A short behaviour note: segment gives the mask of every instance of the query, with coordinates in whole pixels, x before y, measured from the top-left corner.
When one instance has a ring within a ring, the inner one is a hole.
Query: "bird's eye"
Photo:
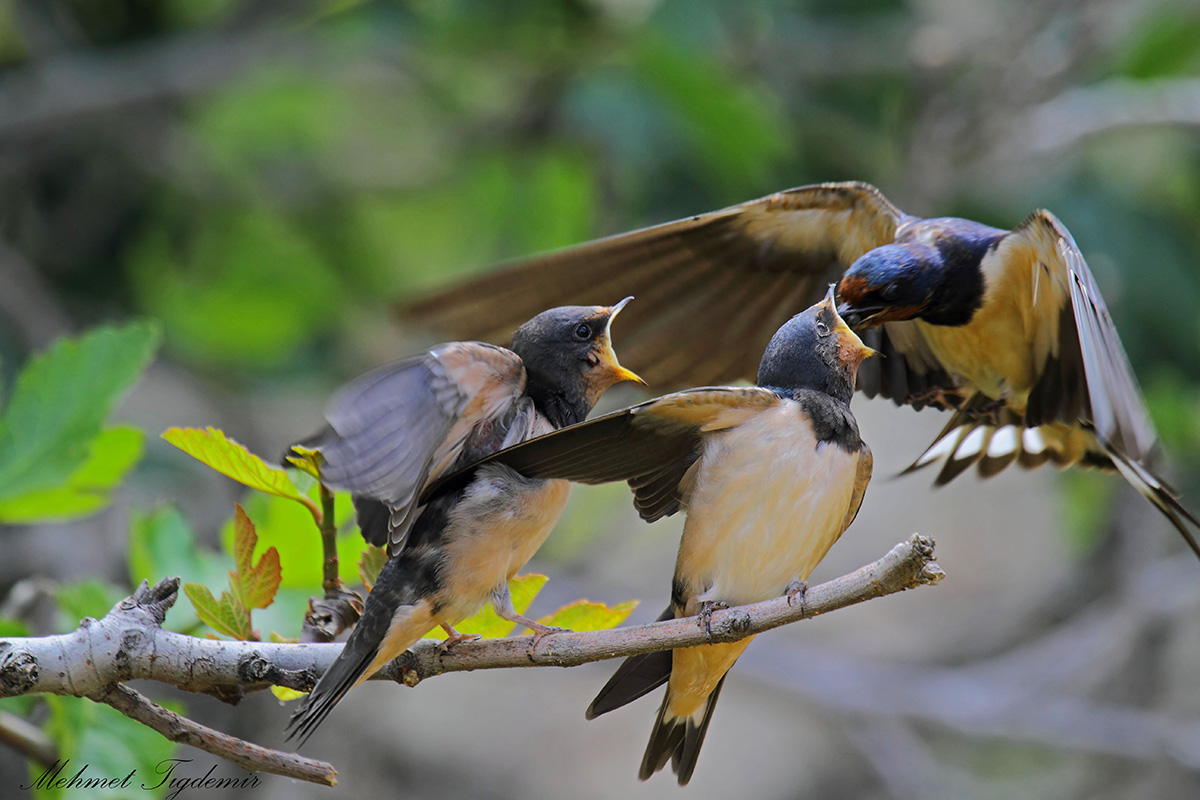
[[[826,323],[821,320],[817,320],[816,324],[816,328],[818,335],[823,337],[829,335],[829,329]]]
[[[591,336],[592,331],[590,326],[585,323],[580,323],[574,330],[573,334],[575,339],[579,341],[587,341]]]
[[[883,298],[890,301],[895,299],[899,296],[900,288],[898,283],[893,282],[884,287],[882,294]]]

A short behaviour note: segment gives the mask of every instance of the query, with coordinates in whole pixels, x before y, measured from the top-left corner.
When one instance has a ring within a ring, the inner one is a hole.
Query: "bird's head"
[[[613,319],[632,298],[628,297],[613,306],[564,306],[547,310],[520,326],[514,334],[510,348],[522,359],[528,375],[531,393],[543,390],[583,403],[585,416],[608,387],[623,381],[645,382],[633,372],[621,366],[612,347],[610,330]]]
[[[856,260],[841,278],[837,291],[840,302],[837,310],[848,325],[855,329],[869,328],[886,322],[907,320],[919,317],[930,307],[942,278],[941,261],[934,249],[910,245],[886,245],[871,250]]]
[[[757,383],[761,386],[790,391],[805,389],[820,391],[848,403],[852,395],[859,365],[865,358],[875,355],[844,322],[836,307],[833,284],[823,300],[791,318],[775,334],[765,350],[758,372]]]

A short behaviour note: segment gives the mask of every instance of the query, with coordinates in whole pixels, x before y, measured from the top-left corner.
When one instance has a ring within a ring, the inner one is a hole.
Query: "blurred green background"
[[[0,0],[0,388],[32,354],[62,335],[133,317],[156,318],[165,332],[159,359],[119,414],[151,436],[143,462],[109,511],[77,523],[0,528],[0,595],[19,585],[101,574],[123,587],[131,516],[178,504],[200,540],[213,545],[239,491],[153,438],[168,425],[217,425],[267,457],[318,427],[324,398],[351,375],[436,340],[390,317],[390,302],[498,261],[735,203],[790,186],[829,180],[868,180],[910,214],[967,216],[1009,228],[1038,206],[1052,209],[1073,232],[1104,292],[1158,423],[1177,485],[1196,507],[1200,486],[1200,8],[1193,0],[1093,2],[588,0],[394,2],[209,0]],[[932,491],[922,476],[889,483],[945,421],[859,400],[855,406],[880,462],[862,514],[819,578],[860,566],[915,529],[937,536],[947,583],[760,639],[735,672],[692,786],[691,796],[808,797],[1179,797],[1200,792],[1200,570],[1157,515],[1114,478],[1046,470]],[[375,707],[347,702],[309,749],[343,769],[341,796],[362,796],[382,785],[418,797],[450,788],[480,796],[652,796],[673,789],[667,777],[638,786],[633,778],[653,709],[638,703],[619,722],[583,724],[582,711],[610,665],[557,675],[492,673],[441,679],[417,692],[367,686]],[[621,486],[575,492],[574,510],[539,562],[562,599],[645,600],[635,619],[650,619],[665,600],[676,527],[640,528]],[[183,699],[210,723],[276,746],[286,711],[257,696],[236,710]],[[269,778],[254,797],[334,794]],[[26,767],[0,748],[0,787],[16,785]]]

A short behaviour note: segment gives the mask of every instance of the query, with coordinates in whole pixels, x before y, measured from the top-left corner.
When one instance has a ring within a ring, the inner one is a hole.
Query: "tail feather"
[[[1112,460],[1123,477],[1145,498],[1163,513],[1182,535],[1194,553],[1200,558],[1200,546],[1193,530],[1200,531],[1200,521],[1180,503],[1177,494],[1167,485],[1142,464],[1127,458],[1117,452],[1111,452]]]
[[[588,707],[585,716],[589,720],[632,702],[666,683],[670,675],[672,666],[672,651],[667,650],[643,654],[626,658]],[[673,607],[668,607],[657,621],[672,620],[675,616]]]
[[[299,739],[297,747],[302,746],[347,692],[405,650],[432,627],[428,612],[428,604],[416,597],[403,564],[396,558],[387,562],[365,604],[362,616],[349,637],[343,650],[292,715],[287,726],[286,740]]]
[[[378,642],[366,642],[361,636],[359,642],[353,643],[353,636],[343,651],[318,682],[312,691],[292,715],[287,727],[286,740],[298,739],[297,748],[303,745],[346,693],[358,683],[377,653]],[[356,631],[362,630],[361,625]]]
[[[694,716],[684,718],[667,716],[667,709],[670,699],[670,690],[664,697],[639,772],[639,778],[644,781],[662,769],[670,760],[680,786],[687,785],[695,769],[699,753],[706,735],[725,678],[723,677],[706,700],[698,721]]]

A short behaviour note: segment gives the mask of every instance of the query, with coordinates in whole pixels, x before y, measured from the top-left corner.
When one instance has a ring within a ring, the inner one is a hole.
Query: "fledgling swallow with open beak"
[[[823,301],[786,322],[771,339],[761,360],[756,387],[707,387],[670,394],[503,450],[483,461],[483,469],[500,463],[532,479],[565,479],[586,483],[629,481],[640,516],[651,522],[685,508],[687,513],[672,586],[671,605],[660,619],[709,614],[716,607],[757,602],[801,589],[808,576],[855,518],[871,475],[872,457],[849,406],[859,362],[873,354],[837,315],[832,285]],[[751,641],[747,640],[646,654],[626,660],[588,708],[589,718],[614,710],[666,683],[667,687],[638,776],[645,780],[671,760],[681,786],[690,780],[725,675]]]
[[[619,364],[610,342],[610,323],[631,297],[613,307],[569,306],[543,312],[516,329],[509,349],[476,342],[452,342],[369,373],[337,393],[327,413],[329,428],[304,445],[320,453],[321,477],[329,487],[354,493],[361,514],[378,502],[388,513],[366,515],[373,525],[384,519],[390,556],[365,602],[363,612],[341,653],[292,716],[288,736],[305,741],[349,689],[366,679],[436,627],[443,627],[451,643],[466,638],[451,627],[490,599],[498,615],[543,634],[555,631],[515,612],[507,584],[540,547],[564,509],[570,485],[566,481],[529,479],[500,464],[475,471],[471,478],[427,501],[420,491],[447,472],[532,437],[583,421],[603,392],[617,382],[642,379]],[[377,531],[364,531],[364,536],[382,538]]]
[[[638,294],[640,307],[622,322],[624,360],[663,390],[750,377],[762,345],[784,318],[817,299],[830,281],[839,281],[838,293],[845,321],[886,358],[864,365],[857,389],[919,409],[929,405],[954,412],[949,424],[911,468],[946,460],[935,482],[941,486],[974,465],[987,478],[1016,463],[1029,469],[1048,462],[1116,469],[1175,526],[1198,556],[1197,521],[1153,467],[1159,441],[1133,372],[1095,280],[1069,232],[1051,213],[1039,210],[1010,232],[962,219],[921,219],[901,212],[871,185],[853,182],[800,187],[720,210],[604,239],[524,261],[409,304],[406,316],[461,335],[475,335],[505,324],[532,305],[567,301],[585,289]],[[484,314],[476,313],[483,297],[496,299]]]

